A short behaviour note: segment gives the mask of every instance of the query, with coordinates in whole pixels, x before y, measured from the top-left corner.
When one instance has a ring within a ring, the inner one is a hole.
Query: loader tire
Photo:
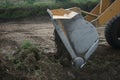
[[[110,0],[112,4],[115,0]]]
[[[72,66],[71,65],[72,61],[71,63],[72,60],[69,54],[69,53],[63,43],[58,34],[56,30],[54,30],[55,41],[55,45],[57,50],[55,56],[56,59],[59,59],[61,65],[65,66],[66,67]]]
[[[105,37],[108,43],[114,48],[120,48],[120,16],[117,16],[113,18],[106,26],[105,33]]]

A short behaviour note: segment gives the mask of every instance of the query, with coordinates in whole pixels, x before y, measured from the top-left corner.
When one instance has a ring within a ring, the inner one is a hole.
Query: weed
[[[23,42],[21,46],[21,48],[26,49],[28,49],[34,46],[32,44],[30,41],[27,40]]]

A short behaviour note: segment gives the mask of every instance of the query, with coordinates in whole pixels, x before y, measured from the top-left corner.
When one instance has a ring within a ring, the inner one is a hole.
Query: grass
[[[98,2],[95,0],[91,1],[87,0],[86,1],[82,0],[73,0],[67,3],[61,3],[59,2],[55,3],[54,1],[42,2],[39,1],[39,2],[34,1],[32,2],[26,0],[25,2],[18,3],[14,3],[10,2],[2,3],[0,5],[0,18],[3,19],[8,20],[8,19],[12,20],[10,19],[15,19],[22,18],[30,16],[44,16],[48,15],[47,11],[45,10],[48,8],[52,9],[57,8],[64,8],[75,7],[73,6],[79,7],[85,10],[90,11]]]
[[[24,41],[21,46],[21,48],[26,49],[28,49],[33,47],[32,43],[29,41]]]

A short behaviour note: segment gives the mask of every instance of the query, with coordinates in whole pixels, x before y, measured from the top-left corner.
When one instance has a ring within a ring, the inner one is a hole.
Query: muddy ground
[[[44,75],[43,77],[39,77],[39,80],[120,80],[120,50],[117,50],[110,47],[107,43],[104,37],[104,27],[98,28],[97,29],[99,33],[100,37],[100,41],[99,46],[95,52],[87,63],[83,69],[77,69],[73,67],[64,67],[57,62],[52,59],[56,49],[55,48],[53,30],[54,32],[54,28],[49,18],[47,17],[42,17],[40,18],[31,18],[23,19],[15,21],[16,20],[12,21],[2,22],[0,24],[0,54],[14,54],[16,49],[26,40],[31,42],[39,49],[44,49],[44,53],[43,54],[47,56],[47,57],[44,62],[45,62],[47,66],[43,68],[42,73],[41,71],[42,75],[44,73]],[[41,75],[37,75],[40,76],[42,76]],[[49,60],[51,61],[46,61]]]

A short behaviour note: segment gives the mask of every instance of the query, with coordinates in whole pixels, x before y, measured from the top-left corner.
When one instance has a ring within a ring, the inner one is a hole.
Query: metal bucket
[[[99,39],[98,33],[97,32],[94,26],[89,22],[85,20],[81,14],[77,14],[77,13],[69,19],[67,19],[65,18],[64,20],[64,16],[61,20],[61,18],[55,19],[52,17],[55,15],[51,16],[51,18],[57,32],[59,35],[65,46],[72,58],[75,65],[75,66],[79,67],[83,67],[83,66],[86,62],[92,53],[94,52],[98,45]],[[52,15],[50,13],[48,14]],[[47,11],[49,12],[51,11]]]

